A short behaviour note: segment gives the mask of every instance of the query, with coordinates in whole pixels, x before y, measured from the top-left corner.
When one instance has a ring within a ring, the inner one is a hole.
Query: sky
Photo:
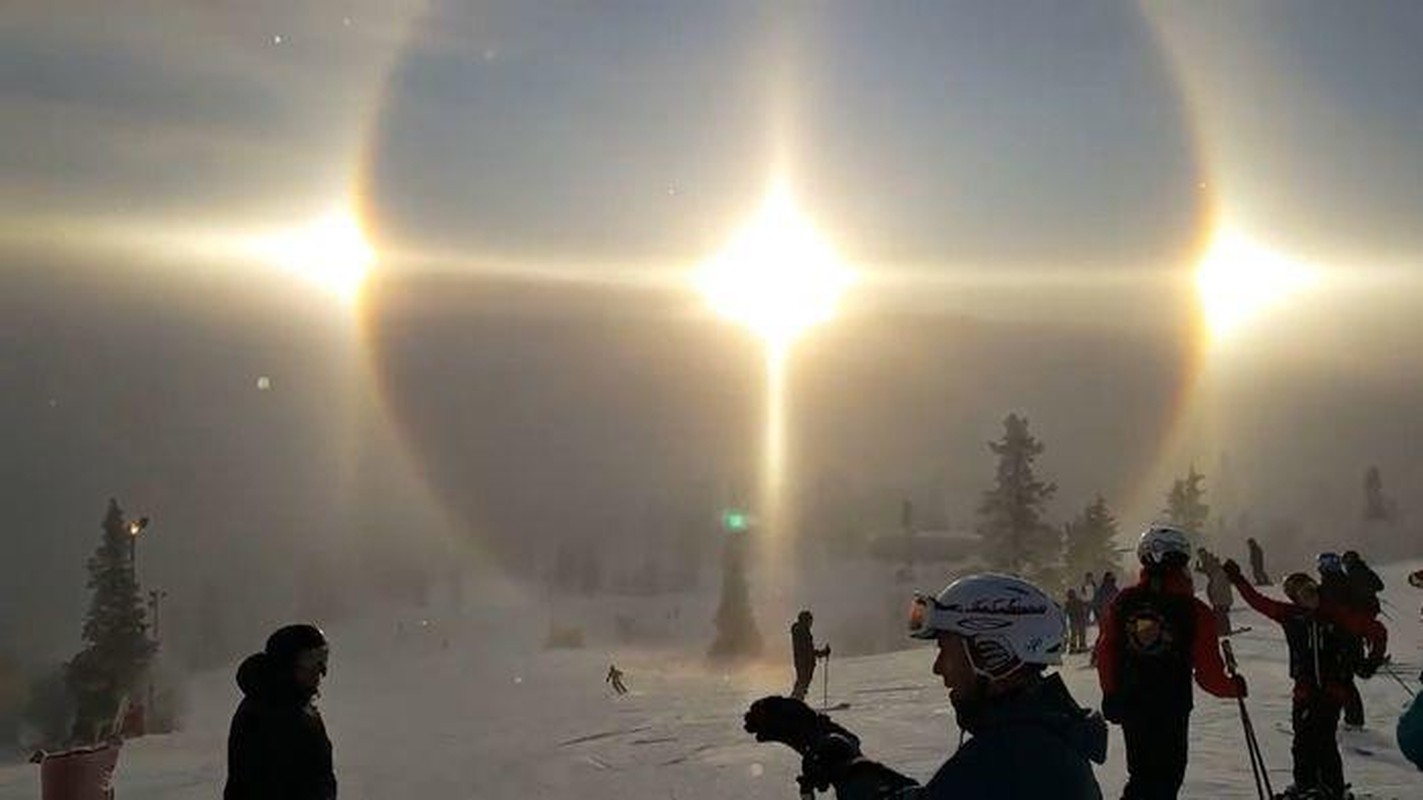
[[[1048,448],[1041,465],[1060,483],[1059,518],[1102,491],[1131,527],[1146,521],[1173,474],[1231,463],[1233,507],[1273,516],[1348,519],[1365,466],[1378,462],[1397,495],[1423,497],[1416,319],[1423,302],[1422,10],[1415,3],[1229,2],[943,3],[561,2],[89,3],[11,3],[0,17],[0,339],[0,418],[10,435],[0,494],[11,520],[8,590],[60,620],[74,617],[83,600],[81,567],[109,495],[155,517],[152,580],[192,593],[214,579],[254,597],[290,594],[293,564],[466,552],[531,566],[562,536],[642,542],[697,508],[743,499],[754,484],[764,404],[759,343],[708,313],[687,279],[755,208],[777,174],[858,277],[837,319],[798,342],[789,369],[790,464],[813,525],[879,525],[908,493],[947,524],[966,527],[992,469],[985,446],[1009,411],[1026,413]],[[1226,342],[1204,344],[1192,273],[1220,228],[1235,230],[1318,277]],[[345,304],[263,243],[335,212],[356,219],[375,256],[359,304]]]

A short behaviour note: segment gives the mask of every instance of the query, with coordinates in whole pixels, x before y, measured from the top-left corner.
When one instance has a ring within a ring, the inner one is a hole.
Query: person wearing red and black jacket
[[[1238,564],[1230,560],[1223,566],[1240,595],[1257,611],[1277,622],[1283,629],[1289,649],[1290,673],[1294,681],[1292,712],[1294,736],[1292,746],[1294,787],[1285,796],[1298,796],[1312,791],[1324,797],[1344,797],[1345,787],[1342,764],[1337,744],[1337,727],[1353,675],[1368,678],[1386,661],[1387,633],[1382,624],[1351,607],[1321,599],[1320,587],[1307,573],[1292,573],[1283,585],[1290,602],[1282,602],[1263,596],[1243,578]],[[1361,637],[1368,642],[1368,654],[1362,664],[1356,664],[1355,643]]]
[[[1185,532],[1172,526],[1154,525],[1143,534],[1137,548],[1142,567],[1139,583],[1122,590],[1106,610],[1095,656],[1103,695],[1102,711],[1107,720],[1122,725],[1126,748],[1128,777],[1122,796],[1124,800],[1159,800],[1177,797],[1187,766],[1189,722],[1193,704],[1192,679],[1210,694],[1224,698],[1246,697],[1244,679],[1227,674],[1220,655],[1216,625],[1211,608],[1194,596],[1189,571],[1191,544]]]

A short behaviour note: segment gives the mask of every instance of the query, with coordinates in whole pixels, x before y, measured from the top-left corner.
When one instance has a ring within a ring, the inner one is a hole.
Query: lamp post
[[[135,520],[130,520],[127,524],[127,531],[129,535],[129,560],[131,576],[136,587],[137,583],[136,556],[136,548],[138,537],[147,527],[149,523],[149,517],[145,516]]]
[[[160,637],[160,609],[161,601],[169,595],[165,590],[150,590],[148,593],[148,607],[150,615],[152,619],[153,638],[156,642]]]

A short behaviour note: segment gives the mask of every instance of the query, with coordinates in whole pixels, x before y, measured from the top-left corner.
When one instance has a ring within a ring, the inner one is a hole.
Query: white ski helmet
[[[991,573],[981,573],[956,579],[936,596],[916,595],[910,622],[911,637],[931,640],[941,633],[956,633],[969,641],[976,654],[974,669],[990,677],[999,677],[1020,664],[1053,665],[1061,663],[1066,627],[1064,613],[1054,600],[1032,583],[1014,576]]]
[[[1158,523],[1150,526],[1140,537],[1137,548],[1137,553],[1140,563],[1146,566],[1162,565],[1173,555],[1179,555],[1182,563],[1189,563],[1192,551],[1191,539],[1188,533],[1183,529],[1170,524]]]

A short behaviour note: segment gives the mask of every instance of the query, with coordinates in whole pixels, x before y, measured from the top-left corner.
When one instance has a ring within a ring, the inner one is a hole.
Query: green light
[[[738,533],[746,531],[749,527],[749,517],[743,512],[735,510],[724,511],[722,518],[722,523],[725,529],[730,532]]]

